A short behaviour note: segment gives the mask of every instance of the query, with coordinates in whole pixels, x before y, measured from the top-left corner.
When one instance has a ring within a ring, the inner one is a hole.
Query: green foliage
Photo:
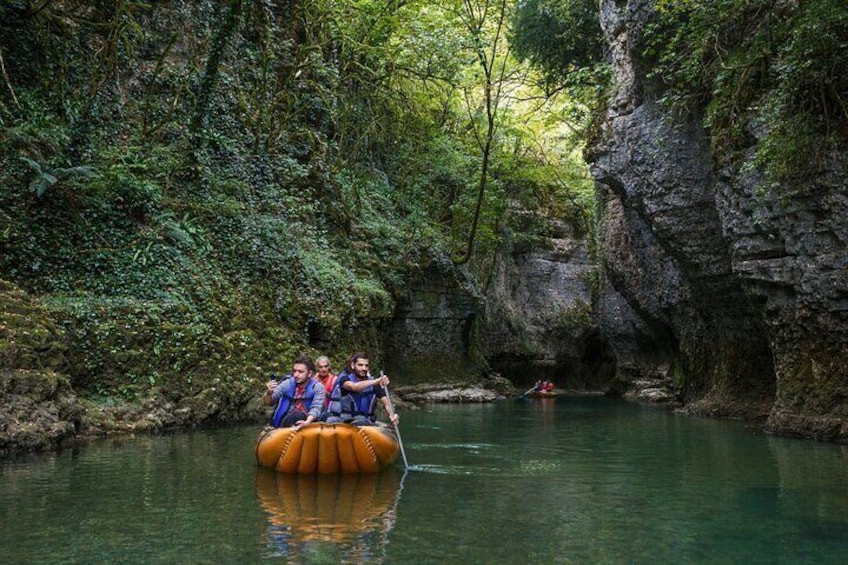
[[[144,167],[135,163],[117,162],[107,167],[100,176],[92,184],[92,190],[100,194],[103,199],[112,207],[117,210],[125,210],[131,217],[142,218],[156,210],[161,200],[161,188],[139,169]]]
[[[29,185],[30,190],[39,198],[43,196],[47,190],[60,183],[61,180],[76,177],[92,178],[97,174],[93,167],[85,166],[66,168],[60,168],[49,171],[44,170],[39,163],[26,157],[20,157],[34,171],[34,176]]]
[[[44,300],[65,331],[73,385],[103,398],[142,401],[157,393],[176,399],[225,382],[255,378],[310,347],[335,356],[344,347],[375,346],[379,319],[391,316],[396,299],[414,274],[434,264],[455,275],[448,259],[473,222],[481,174],[488,187],[482,199],[472,265],[480,266],[500,244],[500,225],[511,199],[568,218],[585,214],[574,198],[584,189],[573,137],[543,134],[558,127],[535,119],[539,106],[521,104],[522,73],[501,76],[505,94],[497,123],[486,124],[478,49],[456,17],[457,1],[380,2],[307,0],[300,2],[159,2],[70,0],[39,3],[40,11],[4,9],[0,17],[14,17],[15,26],[0,26],[0,44],[8,77],[0,77],[0,269],[9,280]],[[481,169],[480,124],[491,125],[491,168]],[[585,106],[561,103],[555,116],[583,122]],[[503,43],[497,53],[508,72],[524,71]]]
[[[44,307],[34,300],[19,288],[5,280],[0,278],[0,350],[0,371],[4,372],[16,369],[31,369],[35,368],[52,371],[62,371],[67,365],[67,348],[63,341],[62,331],[53,321]]]
[[[544,108],[547,121],[534,125],[524,157],[535,164],[522,168],[522,174],[530,177],[529,189],[523,199],[529,207],[543,206],[555,216],[565,217],[579,233],[587,233],[592,222],[594,190],[583,160],[576,149],[586,146],[598,132],[605,114],[608,89],[612,79],[611,66],[606,62],[605,43],[601,29],[598,3],[590,0],[558,0],[554,2],[528,0],[519,3],[512,19],[511,37],[518,57],[531,63],[542,74],[541,87],[550,101]]]
[[[51,111],[47,102],[39,98],[38,94],[28,91],[22,91],[17,97],[20,104],[12,108],[4,106],[0,106],[3,110],[2,115],[3,135],[10,148],[15,148],[23,154],[28,155],[36,160],[41,160],[48,156],[52,156],[62,151],[70,141],[70,131],[64,120]]]
[[[397,172],[397,207],[404,214],[418,214],[437,225],[448,227],[452,224],[452,209],[460,195],[469,189],[469,180],[473,178],[477,163],[462,141],[453,136],[440,134],[417,143],[407,143],[399,147],[392,164]]]
[[[331,348],[346,341],[362,327],[367,325],[374,319],[390,316],[394,302],[378,279],[367,278],[367,273],[358,274],[341,264],[328,250],[302,250],[290,263],[291,279],[277,285],[273,311],[287,326],[296,330],[304,341],[316,346]]]
[[[386,177],[373,171],[349,171],[338,176],[345,208],[351,211],[351,224],[347,235],[349,248],[349,263],[357,272],[368,273],[377,277],[395,291],[402,289],[408,276],[427,266],[431,261],[444,257],[444,234],[432,225],[426,209],[420,208],[402,192],[395,190]]]
[[[517,119],[502,131],[503,142],[495,160],[494,173],[503,187],[506,198],[519,204],[522,208],[540,213],[540,215],[566,220],[577,235],[587,233],[592,222],[594,202],[594,185],[585,162],[580,158],[578,149],[583,142],[582,132],[587,126],[590,115],[571,111],[574,104],[571,100],[553,96],[545,104],[542,111],[536,111],[528,118]],[[563,124],[574,126],[567,129]]]
[[[603,70],[604,42],[600,26],[598,1],[589,0],[524,0],[517,5],[512,22],[512,42],[519,57],[529,60],[533,65],[543,71],[550,90],[564,84],[572,86],[583,85],[594,87],[600,83]]]
[[[712,129],[713,144],[720,159],[731,158],[751,144],[751,130],[762,130],[754,165],[764,168],[773,182],[800,182],[818,173],[827,153],[848,142],[847,79],[841,70],[848,62],[848,12],[841,0],[816,0],[800,3],[765,0],[723,0],[714,2],[658,2],[658,19],[649,32],[645,54],[656,62],[653,75],[666,87],[665,102],[678,113],[706,110],[706,125]]]
[[[67,340],[65,368],[76,388],[108,402],[110,398],[119,397],[128,401],[139,401],[158,395],[175,400],[196,394],[224,376],[231,380],[263,375],[265,369],[278,370],[289,362],[292,351],[306,346],[298,337],[276,327],[261,317],[240,322],[257,328],[226,331],[209,324],[205,316],[184,303],[164,300],[142,301],[129,298],[98,298],[82,295],[55,295],[45,302],[49,312],[62,322],[62,329]]]
[[[827,153],[840,147],[844,149],[848,140],[848,78],[842,69],[848,68],[848,11],[843,3],[822,1],[807,3],[804,10],[793,18],[788,40],[780,45],[771,71],[775,74],[774,85],[764,97],[762,122],[769,131],[758,151],[755,163],[765,168],[774,179],[802,179],[818,171]]]

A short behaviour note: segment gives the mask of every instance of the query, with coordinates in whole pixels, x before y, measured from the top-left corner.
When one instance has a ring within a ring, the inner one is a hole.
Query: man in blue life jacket
[[[266,392],[263,398],[264,405],[276,405],[271,424],[275,427],[294,427],[295,430],[316,420],[323,409],[325,393],[324,387],[314,381],[312,375],[314,368],[312,360],[306,356],[300,356],[293,362],[291,373],[280,382],[272,379],[266,383]]]
[[[357,352],[350,358],[343,371],[338,376],[330,398],[328,423],[341,422],[350,423],[356,425],[374,425],[376,421],[375,411],[377,399],[380,399],[393,424],[397,426],[399,419],[397,414],[392,412],[385,388],[390,382],[388,376],[374,377],[369,374],[370,361],[364,352]]]

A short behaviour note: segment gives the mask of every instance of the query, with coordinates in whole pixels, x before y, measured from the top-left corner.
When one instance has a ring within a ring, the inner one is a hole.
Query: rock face
[[[532,383],[539,379],[551,380],[559,387],[571,389],[597,389],[606,387],[615,374],[614,361],[592,317],[591,285],[596,273],[596,268],[589,257],[587,239],[566,222],[536,216],[513,206],[507,220],[517,228],[521,242],[512,241],[508,234],[504,234],[505,243],[496,257],[487,291],[485,320],[481,330],[481,347],[490,367],[519,385]],[[542,226],[540,233],[533,237],[529,225]]]
[[[63,372],[67,366],[67,351],[61,339],[62,331],[53,321],[50,316],[24,293],[12,285],[0,279],[0,383],[0,453],[51,448],[74,436],[80,423],[84,409],[72,390],[68,376]]]
[[[730,241],[734,268],[744,282],[747,292],[760,305],[775,366],[777,394],[767,425],[769,430],[848,442],[848,250],[848,178],[843,155],[831,164],[831,170],[810,186],[790,188],[781,200],[759,196],[761,179],[749,174],[724,174],[717,184],[717,198],[725,232]]]
[[[406,295],[399,297],[393,317],[385,323],[382,333],[387,375],[405,385],[433,382],[471,383],[478,381],[483,373],[483,362],[479,355],[476,339],[477,318],[481,310],[480,299],[472,285],[461,279],[462,273],[448,265],[434,265],[410,280]],[[436,366],[440,374],[434,374]]]
[[[768,416],[767,428],[775,432],[848,442],[848,243],[848,193],[843,155],[834,156],[829,173],[808,186],[766,190],[751,163],[739,162],[732,169],[716,170],[707,133],[696,115],[687,122],[669,120],[657,102],[658,88],[646,78],[646,64],[641,58],[641,31],[653,2],[601,0],[602,25],[611,50],[616,82],[603,133],[589,153],[603,208],[602,248],[609,290],[599,303],[599,320],[624,370],[623,378],[666,374],[681,386],[688,405],[693,411],[728,416]]]
[[[557,387],[571,389],[607,390],[615,377],[615,361],[595,321],[592,310],[592,285],[598,271],[589,255],[587,238],[567,222],[540,216],[513,205],[505,222],[512,227],[503,233],[504,242],[495,258],[483,297],[472,283],[461,280],[461,271],[450,265],[432,267],[411,280],[406,295],[399,300],[393,317],[385,326],[383,343],[388,373],[401,386],[439,382],[476,384],[489,370],[501,375],[519,387],[543,378],[552,381]],[[440,374],[433,374],[433,367],[439,367]]]

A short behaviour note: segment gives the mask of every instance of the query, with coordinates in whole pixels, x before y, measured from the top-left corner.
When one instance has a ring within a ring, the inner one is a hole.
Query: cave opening
[[[599,330],[595,328],[587,332],[579,338],[577,350],[580,354],[577,375],[577,382],[572,385],[590,389],[606,389],[616,376],[617,359],[610,345]]]

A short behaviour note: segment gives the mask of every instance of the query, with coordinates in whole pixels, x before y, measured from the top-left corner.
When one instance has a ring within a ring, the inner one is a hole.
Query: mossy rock
[[[11,369],[37,369],[42,370],[51,369],[63,373],[68,364],[67,349],[64,332],[56,323],[50,313],[27,294],[7,281],[0,279],[0,341],[0,368]]]
[[[0,447],[0,451],[37,451],[52,448],[75,436],[84,413],[84,408],[73,393],[67,376],[50,371],[14,370],[0,370]]]

